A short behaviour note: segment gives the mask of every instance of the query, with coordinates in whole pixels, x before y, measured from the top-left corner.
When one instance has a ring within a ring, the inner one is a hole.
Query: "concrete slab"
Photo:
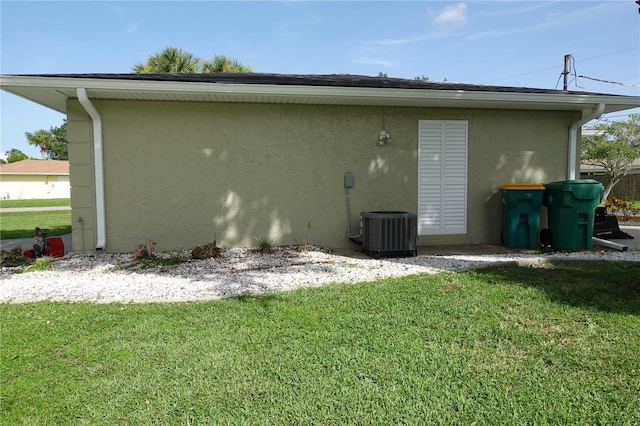
[[[640,223],[637,225],[619,225],[620,230],[632,236],[634,239],[616,239],[608,240],[627,246],[627,251],[640,251]]]

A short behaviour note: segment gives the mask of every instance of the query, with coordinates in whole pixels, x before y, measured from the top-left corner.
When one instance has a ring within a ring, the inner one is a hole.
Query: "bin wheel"
[[[544,228],[540,230],[539,240],[543,248],[550,248],[552,245],[553,241],[553,237],[551,232],[549,228]]]

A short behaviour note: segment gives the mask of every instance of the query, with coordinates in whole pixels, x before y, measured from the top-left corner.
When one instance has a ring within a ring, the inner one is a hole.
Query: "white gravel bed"
[[[13,268],[1,268],[0,273],[0,303],[18,303],[40,301],[82,301],[98,303],[135,303],[209,300],[248,293],[260,293],[321,285],[329,283],[354,283],[390,277],[445,271],[458,271],[506,262],[534,265],[555,259],[621,260],[640,261],[640,252],[619,252],[608,250],[597,250],[569,253],[520,253],[481,255],[433,255],[405,258],[378,259],[349,257],[330,253],[317,246],[298,252],[289,247],[278,247],[273,254],[264,255],[245,249],[223,249],[221,257],[203,260],[187,260],[179,265],[166,266],[155,263],[134,262],[131,254],[72,255],[53,260],[51,270],[17,274]],[[159,253],[158,258],[188,258],[189,252],[179,253]]]

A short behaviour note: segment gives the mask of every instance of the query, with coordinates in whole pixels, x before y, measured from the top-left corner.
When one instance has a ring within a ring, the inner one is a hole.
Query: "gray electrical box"
[[[345,172],[344,177],[344,187],[347,188],[353,188],[354,184],[354,180],[353,176],[351,172]]]

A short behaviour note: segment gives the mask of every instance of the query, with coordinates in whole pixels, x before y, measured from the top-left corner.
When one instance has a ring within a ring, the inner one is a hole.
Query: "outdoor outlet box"
[[[347,188],[353,188],[354,184],[354,181],[353,176],[351,172],[346,172],[344,175],[344,187]]]

